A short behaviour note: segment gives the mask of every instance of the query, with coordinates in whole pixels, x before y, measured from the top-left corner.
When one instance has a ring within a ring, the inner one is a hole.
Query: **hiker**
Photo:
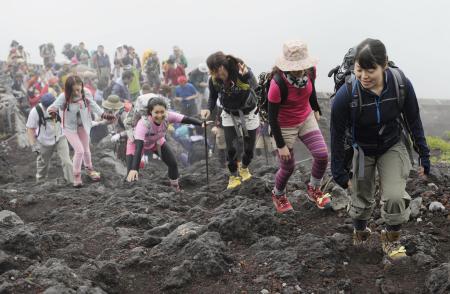
[[[190,83],[188,83],[186,76],[179,76],[178,79],[178,85],[175,89],[175,101],[179,102],[180,107],[180,111],[183,115],[190,116],[194,116],[198,114],[196,99],[198,99],[199,95],[197,91],[194,86]]]
[[[130,46],[128,46],[128,56],[131,60],[132,61],[131,64],[133,66],[139,71],[141,70],[141,62],[138,55],[135,51],[134,47]]]
[[[48,93],[43,95],[38,105],[37,105],[30,111],[26,125],[27,129],[28,140],[33,150],[37,155],[36,164],[37,169],[36,174],[36,181],[38,182],[43,180],[48,177],[48,173],[51,160],[53,154],[56,151],[60,159],[63,171],[64,179],[69,183],[73,183],[73,168],[69,153],[69,147],[66,139],[62,133],[59,116],[54,119],[47,114],[47,108],[55,101],[55,97],[52,94]]]
[[[255,146],[256,134],[256,130],[260,123],[259,117],[257,113],[257,103],[256,98],[252,91],[257,85],[255,77],[249,68],[245,65],[243,61],[230,55],[226,55],[222,52],[217,52],[207,57],[207,65],[211,74],[211,78],[209,81],[209,88],[210,94],[208,102],[208,109],[202,109],[201,114],[202,118],[207,119],[216,107],[218,97],[223,110],[221,115],[227,149],[227,160],[230,173],[229,181],[227,189],[232,189],[241,185],[241,181],[246,181],[252,178],[248,167],[253,157],[253,151]],[[233,143],[238,137],[243,143],[244,154],[242,158],[242,165],[238,167],[236,148]]]
[[[146,75],[147,83],[152,87],[154,92],[157,93],[161,84],[160,73],[161,75],[161,70],[159,60],[157,56],[157,52],[150,49],[148,49],[144,58],[143,59],[144,71]]]
[[[100,44],[97,48],[97,52],[93,55],[92,60],[93,66],[97,71],[98,78],[99,80],[108,78],[107,79],[109,84],[111,69],[111,65],[109,57],[104,51],[104,46]]]
[[[100,115],[102,119],[114,120],[115,116],[111,114],[104,112],[95,102],[87,89],[86,90],[80,77],[76,75],[73,75],[68,77],[65,83],[64,92],[56,100],[53,104],[48,107],[47,112],[54,117],[59,111],[61,114],[63,133],[74,150],[73,164],[74,186],[77,188],[82,187],[81,171],[82,161],[87,169],[87,175],[93,181],[100,181],[100,174],[94,170],[92,165],[90,148],[89,143],[89,136],[92,123],[92,112]]]
[[[126,100],[131,101],[131,98],[130,93],[128,88],[131,82],[134,77],[133,73],[130,71],[124,71],[121,78],[115,82],[111,82],[113,83],[110,87],[112,86],[111,90],[111,94],[119,96],[122,102]]]
[[[178,84],[178,77],[186,75],[183,67],[179,64],[175,62],[175,59],[172,55],[166,62],[165,67],[166,69],[164,73],[164,79],[165,83],[171,86],[177,86]]]
[[[48,44],[43,44],[39,46],[40,55],[43,59],[43,63],[45,67],[48,64],[53,65],[55,62],[56,53],[54,47],[55,46],[51,43],[46,43]]]
[[[118,46],[116,49],[114,56],[114,62],[117,62],[121,67],[122,65],[122,61],[128,53],[124,46]]]
[[[125,106],[123,102],[120,101],[120,97],[116,95],[110,95],[107,99],[102,102],[102,106],[105,111],[113,115],[117,118],[113,121],[106,121],[108,124],[108,130],[111,135],[111,142],[115,143],[114,149],[117,158],[125,162],[127,135],[125,124],[126,119],[128,114],[125,110]]]
[[[90,56],[89,52],[85,47],[85,43],[81,41],[75,51],[77,60],[82,64],[88,66],[89,64]]]
[[[132,78],[128,85],[127,84],[128,88],[130,97],[130,101],[134,102],[136,99],[140,94],[140,83],[141,77],[140,72],[133,64],[133,60],[129,57],[131,56],[127,56],[123,61],[124,67],[124,71],[130,71],[132,74]]]
[[[30,55],[25,51],[23,46],[21,45],[20,44],[17,48],[17,55],[18,59],[22,59],[24,63],[27,63],[28,60]]]
[[[135,103],[133,108],[128,112],[127,111],[127,116],[124,122],[125,129],[125,133],[120,133],[121,137],[126,137],[129,143],[134,145],[134,131],[137,124],[141,118],[147,119],[147,106],[149,100],[155,98],[160,97],[159,95],[152,93],[148,84],[144,84],[142,90],[143,93],[137,99]],[[146,155],[152,152],[151,151],[145,150]],[[144,167],[143,160],[140,167],[142,168]],[[153,157],[156,157],[155,153]],[[145,159],[145,157],[142,158]]]
[[[124,71],[123,67],[121,63],[118,59],[115,59],[114,62],[114,66],[112,70],[112,81],[116,82],[119,78],[120,79]]]
[[[382,248],[387,257],[394,259],[406,256],[406,249],[399,243],[401,225],[409,220],[411,199],[405,190],[406,182],[411,168],[409,135],[417,148],[420,160],[419,175],[423,176],[428,174],[430,170],[429,152],[420,116],[418,102],[412,84],[399,69],[389,67],[388,58],[384,44],[379,40],[369,38],[363,41],[357,46],[354,61],[354,77],[343,85],[337,92],[332,105],[331,116],[331,166],[334,180],[342,187],[349,189],[351,199],[348,210],[354,226],[353,239],[354,245],[363,246],[370,236],[371,232],[367,225],[375,206],[376,178],[376,170],[379,177],[381,204],[381,216],[386,226],[381,233]],[[346,170],[344,143],[346,128],[350,129],[354,149],[352,178]],[[403,125],[410,130],[410,134],[406,134]]]
[[[176,63],[180,65],[185,69],[187,68],[188,64],[188,63],[183,51],[178,46],[174,46],[173,49],[173,56],[175,60]]]
[[[26,93],[26,90],[24,82],[24,75],[21,73],[17,73],[14,78],[12,87],[11,87],[13,91],[15,91],[19,92]]]
[[[313,161],[310,179],[307,185],[307,198],[314,203],[320,209],[330,208],[331,199],[320,190],[321,182],[326,170],[328,162],[328,149],[318,125],[320,117],[320,108],[318,104],[314,85],[315,75],[315,70],[318,60],[310,56],[306,42],[295,40],[286,42],[283,46],[283,55],[276,60],[268,93],[268,119],[273,137],[276,144],[279,161],[279,169],[275,176],[275,186],[272,192],[272,200],[278,212],[284,212],[293,209],[286,195],[287,183],[295,168],[294,146],[298,137],[302,141],[313,157]],[[282,99],[282,92],[285,96]]]
[[[199,94],[199,99],[197,99],[197,106],[199,110],[201,110],[203,105],[206,104],[207,99],[206,94],[207,94],[208,80],[208,69],[206,63],[200,63],[197,68],[190,72],[188,76],[188,80],[196,89]]]
[[[41,98],[44,94],[48,92],[48,84],[44,84],[44,86],[41,86],[41,83],[35,83],[35,85],[31,87],[28,91],[29,95],[28,100],[30,107],[31,108],[35,107],[40,101]]]
[[[96,85],[97,76],[95,72],[91,71],[88,70],[81,73],[79,73],[79,75],[82,79],[83,81],[84,87],[88,89],[92,96],[95,97],[96,93],[96,88],[95,83]]]
[[[128,172],[127,181],[129,182],[138,180],[138,172],[142,154],[146,150],[157,152],[161,159],[168,167],[168,173],[170,181],[170,186],[174,188],[177,193],[181,191],[178,180],[179,176],[178,168],[175,156],[166,142],[165,136],[167,129],[169,123],[174,123],[193,124],[199,126],[203,124],[200,120],[182,115],[178,113],[169,111],[166,102],[163,98],[151,98],[148,103],[146,118],[142,117],[137,124],[134,133],[134,142],[128,141],[127,150],[127,166]]]
[[[62,54],[65,56],[66,56],[67,59],[72,61],[73,57],[75,57],[76,59],[75,52],[72,47],[72,44],[68,43],[66,43],[63,48]]]

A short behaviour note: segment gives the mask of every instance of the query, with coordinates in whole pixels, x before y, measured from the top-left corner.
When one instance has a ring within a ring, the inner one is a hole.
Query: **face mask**
[[[288,72],[284,72],[286,78],[290,84],[297,88],[304,88],[306,85],[308,81],[308,77],[309,76],[305,75],[302,77],[298,78]]]

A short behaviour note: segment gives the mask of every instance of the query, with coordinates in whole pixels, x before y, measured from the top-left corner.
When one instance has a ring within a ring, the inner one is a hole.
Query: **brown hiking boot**
[[[406,250],[404,246],[402,246],[399,240],[400,238],[400,231],[390,231],[382,230],[381,235],[381,243],[383,251],[387,256],[388,257],[393,260],[401,258],[406,256]]]
[[[370,229],[366,227],[367,228],[363,231],[359,231],[354,229],[353,236],[353,245],[356,246],[360,247],[364,246],[367,242],[371,234],[372,233]]]

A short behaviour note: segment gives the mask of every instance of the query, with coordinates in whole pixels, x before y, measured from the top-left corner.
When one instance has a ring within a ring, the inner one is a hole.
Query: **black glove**
[[[109,120],[115,120],[116,116],[115,118],[115,115],[110,113],[104,112],[101,116],[102,119]]]
[[[430,161],[429,157],[421,157],[420,160],[420,164],[424,169],[424,173],[425,175],[429,175],[430,171]]]

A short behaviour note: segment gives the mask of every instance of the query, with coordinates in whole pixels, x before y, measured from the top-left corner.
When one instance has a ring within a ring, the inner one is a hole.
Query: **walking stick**
[[[209,172],[208,155],[209,155],[208,152],[207,135],[207,123],[205,119],[204,121],[204,133],[205,151],[206,169],[207,182],[207,186],[209,186]]]
[[[261,130],[260,134],[261,134],[263,140],[265,155],[266,161],[266,165],[269,165],[268,156],[268,149],[266,141],[264,134],[264,129],[262,126]]]
[[[268,156],[268,149],[264,135],[263,133],[262,137],[264,146],[265,156],[266,161],[266,165],[269,165]]]

